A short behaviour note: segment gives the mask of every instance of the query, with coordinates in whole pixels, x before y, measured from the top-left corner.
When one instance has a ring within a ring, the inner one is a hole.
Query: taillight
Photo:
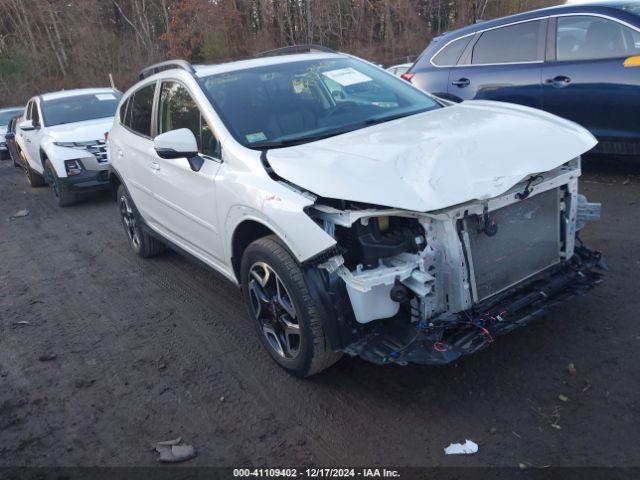
[[[401,78],[407,81],[411,82],[411,81],[415,74],[407,72],[408,73],[403,73],[401,76]]]
[[[104,132],[104,138],[105,142],[108,140],[109,132],[107,131],[108,132]]]

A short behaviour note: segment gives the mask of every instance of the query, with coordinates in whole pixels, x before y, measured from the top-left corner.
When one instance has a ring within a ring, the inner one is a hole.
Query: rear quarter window
[[[443,48],[433,57],[432,62],[438,66],[451,66],[456,65],[465,49],[473,37],[473,35],[469,35],[452,41]]]
[[[126,125],[127,123],[127,113],[128,107],[130,102],[129,102],[131,97],[128,97],[125,101],[121,106],[119,112],[119,119],[121,124]]]

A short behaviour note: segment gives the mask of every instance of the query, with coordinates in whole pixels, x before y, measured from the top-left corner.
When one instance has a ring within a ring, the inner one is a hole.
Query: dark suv
[[[426,91],[454,101],[477,99],[505,101],[539,108],[576,122],[590,130],[600,141],[595,152],[640,155],[640,123],[636,120],[640,106],[640,2],[625,1],[604,2],[558,6],[480,23],[447,33],[434,39],[410,70],[403,77]]]

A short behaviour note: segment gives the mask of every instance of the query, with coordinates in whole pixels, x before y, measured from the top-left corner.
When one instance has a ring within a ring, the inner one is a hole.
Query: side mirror
[[[198,148],[196,139],[192,131],[186,128],[176,129],[156,136],[154,140],[154,148],[159,157],[165,159],[171,159],[186,158],[189,162],[190,167],[194,171],[199,171],[205,161],[198,155]]]
[[[5,140],[9,140],[8,141],[16,139],[15,138],[15,134],[12,132],[7,132],[5,135]]]
[[[34,125],[32,121],[33,120],[26,120],[24,121],[23,121],[18,124],[18,128],[23,131],[30,131],[35,130],[36,127]]]

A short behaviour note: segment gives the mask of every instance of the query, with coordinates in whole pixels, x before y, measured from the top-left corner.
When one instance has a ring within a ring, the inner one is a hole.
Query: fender
[[[287,200],[276,196],[268,196],[266,200],[272,199],[274,204],[277,198],[279,204],[286,203],[281,207],[290,214],[283,216],[282,220],[286,225],[282,226],[279,222],[274,221],[278,215],[273,211],[274,207],[270,207],[265,204],[261,210],[252,207],[241,205],[236,205],[230,208],[224,225],[226,253],[228,258],[232,257],[233,238],[236,230],[241,223],[248,220],[259,223],[274,232],[281,240],[300,264],[334,246],[336,242],[300,208],[299,215],[292,216],[290,210],[291,205],[286,205]],[[309,231],[313,232],[315,228],[315,234],[310,235]],[[296,236],[296,232],[304,232]],[[266,215],[262,210],[268,211]]]
[[[356,321],[344,282],[336,273],[329,273],[325,270],[318,269],[314,264],[303,267],[303,273],[309,293],[313,299],[321,317],[325,336],[331,348],[336,351],[342,351],[361,337],[363,326]]]

